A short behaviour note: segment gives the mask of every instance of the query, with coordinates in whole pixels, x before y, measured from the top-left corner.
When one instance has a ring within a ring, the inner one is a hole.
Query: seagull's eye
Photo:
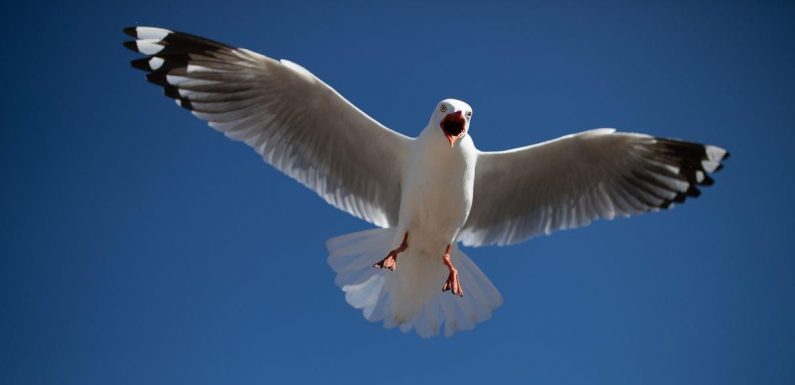
[[[472,116],[472,112],[471,111],[467,111],[466,113],[466,117],[469,118]]]
[[[447,106],[445,105],[441,105],[440,110],[442,112],[446,112],[447,110]]]

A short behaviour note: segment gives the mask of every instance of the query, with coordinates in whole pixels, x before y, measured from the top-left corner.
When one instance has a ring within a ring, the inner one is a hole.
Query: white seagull
[[[365,318],[406,332],[412,329],[424,337],[470,329],[490,316],[504,301],[495,286],[457,246],[509,245],[555,231],[584,226],[599,218],[609,219],[663,209],[700,193],[696,185],[712,185],[709,173],[719,170],[728,153],[723,148],[604,128],[591,130],[524,147],[498,152],[479,152],[469,134],[473,108],[458,99],[445,99],[435,106],[428,123],[416,139],[390,130],[351,104],[336,91],[299,65],[188,34],[155,27],[130,27],[123,31],[137,40],[124,42],[125,46],[146,56],[133,61],[131,66],[148,72],[147,80],[162,87],[167,96],[218,131],[253,148],[269,164],[308,187],[332,205],[379,227],[328,239],[328,261],[349,305],[362,310]]]

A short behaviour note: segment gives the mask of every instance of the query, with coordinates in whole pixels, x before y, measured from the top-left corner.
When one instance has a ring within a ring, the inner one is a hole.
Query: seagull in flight
[[[336,272],[336,283],[344,292],[347,303],[362,311],[365,319],[426,337],[466,330],[487,319],[504,301],[495,286],[458,246],[511,245],[538,235],[585,226],[598,219],[610,219],[670,208],[674,204],[701,195],[698,187],[714,184],[709,174],[719,170],[729,153],[720,147],[602,128],[569,135],[538,144],[503,151],[487,152],[477,150],[469,133],[473,110],[467,103],[454,99],[441,100],[433,109],[427,125],[415,139],[381,125],[303,67],[286,60],[276,60],[249,50],[168,29],[140,26],[123,29],[133,39],[123,44],[144,56],[131,62],[133,67],[147,72],[146,80],[163,88],[165,95],[216,130],[253,148],[267,163],[316,192],[329,204],[378,227],[328,239],[328,265]]]

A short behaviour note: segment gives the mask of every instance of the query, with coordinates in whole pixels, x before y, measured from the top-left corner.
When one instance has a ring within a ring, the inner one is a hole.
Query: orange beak
[[[458,137],[457,136],[453,136],[448,134],[445,134],[446,137],[451,147],[453,147],[455,142],[456,141]]]

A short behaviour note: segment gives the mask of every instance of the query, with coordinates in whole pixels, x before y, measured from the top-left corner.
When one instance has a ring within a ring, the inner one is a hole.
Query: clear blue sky
[[[707,2],[543,2],[481,5],[438,1],[411,5],[370,6],[366,1],[344,6],[281,1],[138,1],[127,4],[4,2],[0,157],[0,384],[104,384],[293,384],[308,383],[393,384],[419,383],[624,384],[795,384],[795,263],[792,252],[794,191],[792,150],[795,137],[795,4],[787,1]],[[451,96],[470,102],[475,112],[471,134],[481,150],[505,149],[596,127],[611,127],[716,144],[730,149],[733,156],[702,197],[664,213],[600,223],[509,247],[466,250],[505,295],[505,305],[473,331],[427,340],[368,322],[345,302],[325,261],[325,239],[370,226],[327,205],[312,193],[263,163],[251,149],[228,140],[176,106],[127,64],[135,55],[122,47],[124,26],[156,25],[198,34],[302,64],[382,123],[411,136],[418,134],[438,100]]]

